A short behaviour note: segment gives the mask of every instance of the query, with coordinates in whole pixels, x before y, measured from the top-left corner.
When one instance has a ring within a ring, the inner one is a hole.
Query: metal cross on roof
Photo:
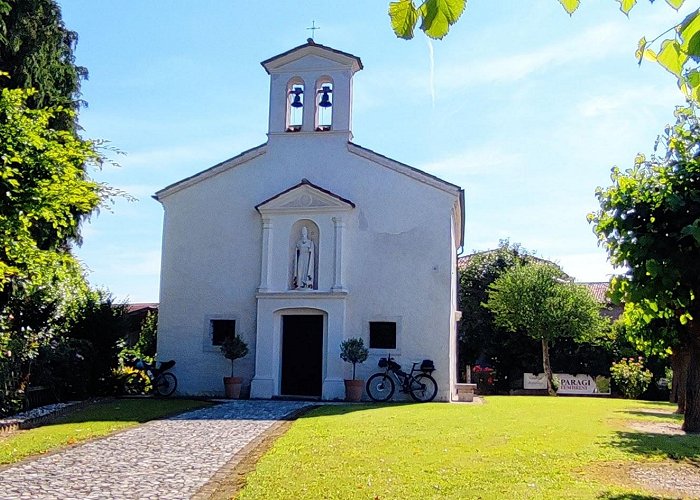
[[[313,31],[312,32],[311,38],[313,41],[315,34],[315,30],[321,29],[320,27],[316,27],[315,25],[315,21],[313,19],[312,22],[312,26],[305,29]]]

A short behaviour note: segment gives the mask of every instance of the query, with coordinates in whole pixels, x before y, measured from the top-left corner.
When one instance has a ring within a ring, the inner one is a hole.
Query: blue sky
[[[85,137],[110,140],[110,145],[126,154],[113,157],[121,166],[106,166],[93,177],[132,194],[138,201],[118,200],[83,227],[84,244],[76,253],[88,269],[91,284],[109,289],[118,298],[137,302],[158,300],[162,208],[150,196],[163,187],[266,141],[269,79],[259,62],[305,42],[313,19],[319,27],[315,41],[361,57],[365,69],[354,76],[353,142],[462,186],[466,192],[466,252],[494,248],[503,237],[556,262],[580,281],[604,281],[613,272],[585,217],[596,208],[595,186],[608,185],[611,166],[630,167],[637,152],[648,152],[682,98],[673,78],[654,63],[635,64],[634,51],[642,34],[650,40],[677,22],[696,2],[677,13],[662,2],[640,2],[627,19],[614,0],[587,1],[571,19],[555,0],[507,1],[471,0],[463,17],[444,40],[430,42],[420,33],[412,42],[396,39],[390,29],[385,1],[330,2],[273,0],[258,2],[160,0],[108,2],[89,0],[59,0],[66,25],[80,34],[76,62],[88,68],[91,78],[83,83],[83,97],[90,105],[80,113]]]

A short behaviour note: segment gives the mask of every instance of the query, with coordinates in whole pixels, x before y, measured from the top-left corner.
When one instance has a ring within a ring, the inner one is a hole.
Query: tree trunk
[[[679,405],[675,413],[683,414],[685,410],[685,399],[686,383],[688,371],[688,366],[690,357],[687,345],[682,345],[674,350],[671,359],[671,364],[673,372],[672,386],[670,396],[670,401]]]
[[[547,381],[547,391],[550,396],[555,396],[556,392],[553,387],[553,376],[551,367],[550,362],[548,341],[542,338],[542,343],[543,365],[544,371]]]
[[[683,428],[686,432],[695,433],[700,432],[700,323],[697,319],[688,323],[688,331],[689,335],[688,344],[689,359],[686,384],[685,419],[683,424]]]

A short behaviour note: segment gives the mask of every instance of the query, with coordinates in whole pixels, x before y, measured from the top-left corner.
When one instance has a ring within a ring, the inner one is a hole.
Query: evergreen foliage
[[[233,335],[226,338],[220,348],[225,357],[231,361],[231,377],[234,377],[234,360],[245,357],[249,351],[247,343],[238,335]]]
[[[5,82],[0,86],[10,88],[33,88],[37,91],[28,98],[27,103],[32,109],[56,107],[77,111],[80,103],[80,88],[81,80],[87,77],[87,69],[76,65],[73,52],[77,43],[78,34],[66,28],[62,20],[60,8],[55,0],[0,0],[0,71],[10,75],[10,80]],[[77,114],[58,114],[52,117],[52,126],[65,130],[76,130]]]
[[[340,349],[340,356],[343,361],[352,363],[353,367],[353,380],[355,380],[356,368],[356,364],[365,362],[368,359],[369,351],[365,346],[362,338],[350,338],[341,342]]]
[[[139,336],[139,339],[133,348],[139,353],[140,357],[154,358],[156,354],[157,342],[157,327],[158,315],[157,311],[148,311],[141,325]]]

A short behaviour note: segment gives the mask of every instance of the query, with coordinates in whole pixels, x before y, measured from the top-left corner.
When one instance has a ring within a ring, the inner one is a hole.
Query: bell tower
[[[270,76],[270,103],[268,136],[294,134],[312,134],[346,135],[349,141],[352,137],[351,127],[352,119],[352,76],[363,67],[360,59],[353,55],[315,43],[312,39],[308,39],[307,43],[262,62],[262,65]]]

